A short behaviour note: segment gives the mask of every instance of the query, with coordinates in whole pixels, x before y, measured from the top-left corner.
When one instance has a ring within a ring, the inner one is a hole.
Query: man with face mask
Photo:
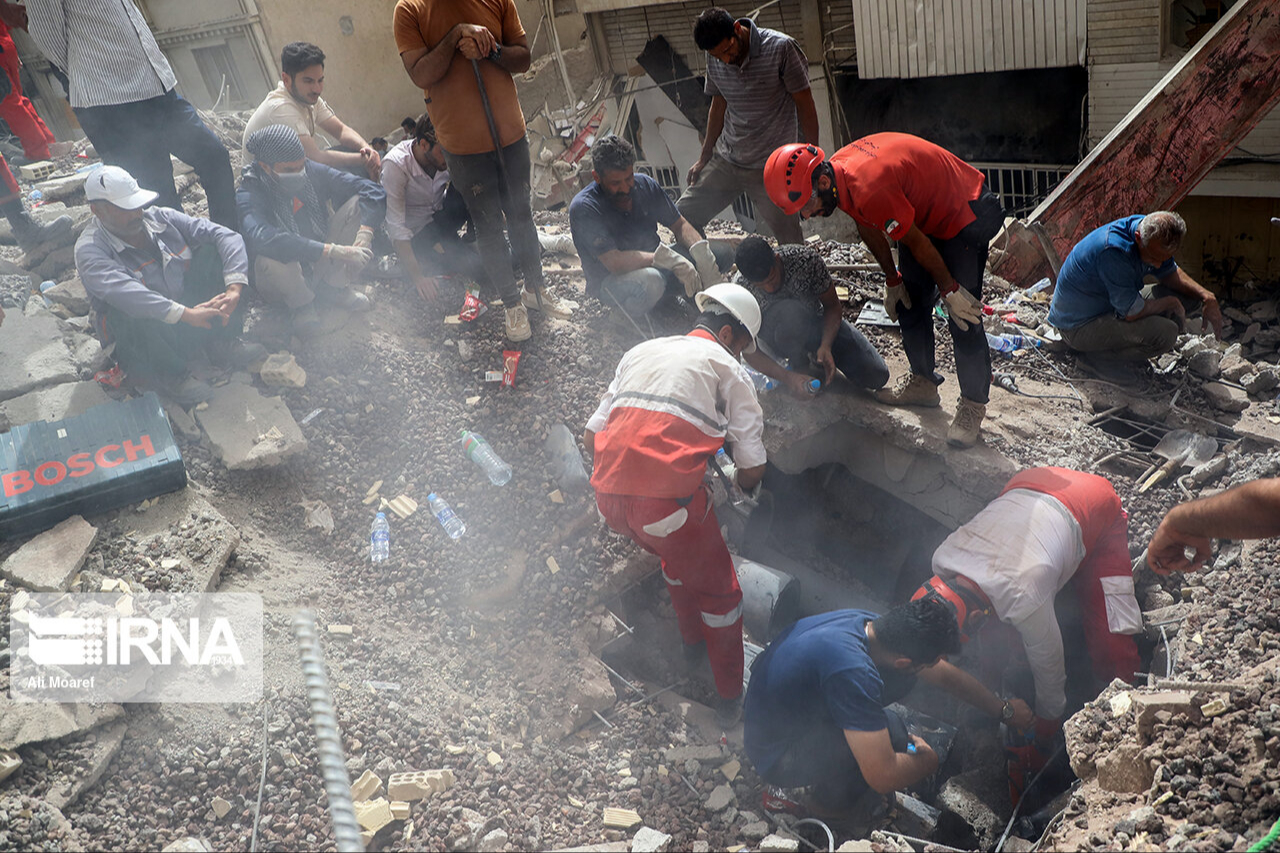
[[[392,148],[383,162],[382,184],[387,193],[387,213],[385,226],[401,264],[422,296],[435,303],[440,297],[434,273],[453,273],[474,282],[488,284],[488,278],[474,244],[463,242],[458,231],[470,221],[464,201],[452,184],[441,147],[430,119],[424,116],[419,121],[410,137]]]
[[[944,379],[936,373],[932,309],[940,294],[946,304],[961,396],[946,439],[954,446],[969,447],[977,441],[988,398],[991,372],[989,351],[981,321],[981,289],[990,241],[1004,222],[1000,201],[988,188],[983,174],[941,147],[918,137],[901,133],[876,133],[855,141],[828,158],[814,145],[784,145],[773,152],[765,168],[765,183],[772,201],[785,212],[799,213],[802,218],[829,216],[838,208],[854,219],[860,235],[886,275],[885,309],[899,324],[911,370],[891,389],[876,391],[877,400],[892,405],[940,406],[937,387]],[[900,263],[895,267],[889,240],[898,241]]]
[[[240,342],[244,312],[241,296],[248,279],[248,263],[243,237],[227,228],[164,206],[142,209],[157,198],[157,192],[142,189],[131,175],[117,166],[104,166],[91,172],[85,183],[86,196],[95,218],[76,241],[75,252],[77,271],[91,300],[95,328],[104,345],[113,344],[116,362],[135,384],[162,394],[187,407],[210,397],[213,389],[190,374],[189,363],[203,352],[218,366],[243,367],[267,356],[261,345]]]
[[[654,179],[634,171],[635,149],[628,141],[613,134],[600,139],[592,146],[593,183],[578,193],[570,204],[570,231],[583,266],[587,293],[636,320],[653,308],[670,287],[692,299],[697,292],[722,280],[721,272],[733,265],[732,249],[726,242],[705,240],[683,216]],[[662,244],[656,227],[659,223],[670,229],[678,240],[675,247]]]
[[[296,131],[276,124],[257,131],[247,140],[247,149],[255,161],[245,166],[236,199],[246,243],[254,259],[255,289],[266,302],[287,306],[293,313],[294,329],[304,336],[318,333],[320,325],[315,302],[358,312],[368,311],[372,306],[366,294],[350,289],[354,279],[372,258],[371,247],[374,231],[385,218],[386,194],[380,184],[306,159]]]
[[[743,490],[755,489],[765,474],[766,453],[762,440],[764,420],[754,387],[740,361],[742,353],[754,351],[761,315],[755,299],[740,285],[721,282],[695,296],[701,315],[690,334],[650,339],[626,352],[600,404],[586,426],[582,441],[595,462],[592,479],[599,509],[610,526],[660,558],[688,660],[708,654],[720,702],[718,710],[723,725],[731,725],[740,717],[743,680],[742,592],[703,479],[707,463],[726,442],[736,464],[732,475]]]

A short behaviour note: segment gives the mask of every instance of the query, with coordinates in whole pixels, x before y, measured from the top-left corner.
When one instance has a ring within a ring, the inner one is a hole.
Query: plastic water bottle
[[[590,482],[575,440],[567,425],[557,423],[550,431],[543,447],[548,456],[552,475],[561,489],[573,492],[585,490]]]
[[[776,387],[778,383],[773,379],[762,374],[748,365],[743,366],[756,388],[758,392],[771,390]]]
[[[434,493],[430,493],[427,498],[431,510],[450,538],[455,540],[461,537],[465,531],[465,524],[455,514],[447,502]]]
[[[808,393],[812,395],[816,395],[820,393],[822,389],[822,384],[821,380],[815,378],[810,380],[807,386]]]
[[[464,454],[483,469],[493,484],[500,486],[509,482],[512,476],[512,468],[499,457],[488,442],[480,434],[463,429],[459,432]]]
[[[725,477],[730,500],[734,505],[742,505],[745,501],[745,496],[735,477],[731,475],[733,463],[722,446],[716,453],[715,460]]]
[[[371,526],[370,539],[370,560],[375,563],[386,561],[389,556],[389,544],[390,540],[389,525],[384,512],[378,512]]]
[[[1010,353],[1021,348],[1040,345],[1040,341],[1019,335],[1008,334],[996,335],[986,333],[987,341],[990,348],[996,351]]]

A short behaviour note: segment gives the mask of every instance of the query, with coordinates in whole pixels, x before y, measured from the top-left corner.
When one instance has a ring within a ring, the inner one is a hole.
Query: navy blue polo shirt
[[[635,174],[635,183],[632,192],[632,210],[624,212],[613,204],[598,183],[594,182],[575,196],[569,208],[571,233],[582,263],[587,292],[593,296],[599,293],[600,282],[610,274],[599,259],[600,255],[613,250],[626,251],[654,251],[660,243],[656,224],[672,227],[680,216],[675,204],[655,180],[645,174]]]

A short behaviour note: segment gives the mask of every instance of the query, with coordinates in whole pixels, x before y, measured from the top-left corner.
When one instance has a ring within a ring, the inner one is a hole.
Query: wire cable
[[[267,769],[268,743],[268,726],[271,716],[271,707],[268,701],[264,706],[261,771],[250,844],[250,853],[256,853],[257,847],[257,842],[262,802],[265,785]]]
[[[836,847],[834,834],[827,824],[820,820],[815,818],[804,818],[793,823],[792,827],[803,825],[815,825],[823,829],[828,839],[828,853],[833,853]]]
[[[1065,744],[1060,744],[1037,774],[1032,779],[1023,790],[1014,808],[1011,816],[995,848],[995,853],[1001,853],[1003,846],[1006,841],[1019,814],[1021,806],[1027,795],[1065,748]]]
[[[1261,853],[1270,849],[1272,844],[1280,837],[1280,819],[1278,819],[1269,832],[1260,840],[1248,848],[1249,853]]]

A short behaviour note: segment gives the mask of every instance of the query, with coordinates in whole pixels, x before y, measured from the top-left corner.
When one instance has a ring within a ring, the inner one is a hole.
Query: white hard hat
[[[124,210],[136,210],[155,200],[159,196],[156,192],[142,189],[134,177],[123,168],[112,165],[104,165],[90,172],[85,182],[86,197],[90,201],[106,201]]]
[[[737,284],[725,282],[713,285],[697,294],[695,298],[696,305],[700,311],[706,311],[710,302],[720,305],[742,324],[751,335],[752,341],[742,352],[751,354],[757,350],[755,341],[761,326],[761,313],[759,305],[754,296],[743,287]]]

